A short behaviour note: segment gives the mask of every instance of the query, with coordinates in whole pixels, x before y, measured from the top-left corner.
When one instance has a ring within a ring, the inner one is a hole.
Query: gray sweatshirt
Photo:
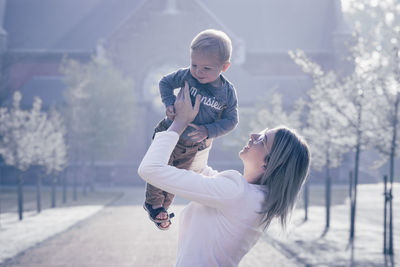
[[[159,87],[162,100],[166,107],[174,104],[176,97],[174,94],[174,89],[183,87],[185,80],[188,81],[192,103],[193,105],[197,94],[201,95],[201,102],[199,112],[192,123],[198,125],[202,125],[206,127],[208,131],[208,138],[214,138],[226,134],[235,128],[238,122],[237,100],[235,90],[232,84],[221,75],[222,86],[217,88],[209,84],[200,84],[191,74],[189,68],[185,68],[164,76],[159,83]],[[181,135],[181,139],[191,139],[186,135],[195,129],[191,127],[187,127],[186,131]],[[173,122],[168,120],[171,124]]]

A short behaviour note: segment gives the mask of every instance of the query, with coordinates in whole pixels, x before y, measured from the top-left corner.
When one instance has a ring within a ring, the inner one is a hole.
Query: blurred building
[[[193,37],[202,30],[212,28],[223,30],[232,38],[234,50],[231,67],[225,75],[236,86],[240,108],[245,109],[253,105],[257,95],[278,92],[284,95],[284,104],[287,109],[311,86],[311,81],[288,56],[288,50],[302,49],[326,69],[345,69],[342,57],[345,53],[345,42],[349,37],[349,32],[343,20],[340,0],[309,0],[305,1],[287,0],[276,1],[182,0],[39,0],[0,0],[0,44],[2,85],[0,96],[2,101],[6,101],[16,89],[23,93],[23,103],[29,105],[36,94],[43,99],[45,108],[54,103],[59,106],[64,104],[62,93],[65,86],[58,68],[64,55],[86,63],[96,53],[109,58],[126,74],[135,81],[134,91],[139,101],[140,116],[136,131],[128,147],[112,165],[104,164],[100,167],[104,177],[111,175],[114,183],[143,183],[137,178],[136,169],[150,142],[154,126],[163,116],[164,110],[157,92],[158,79],[163,75],[180,67],[189,66],[189,45]],[[210,156],[211,165],[217,169],[230,168],[241,168],[235,153],[224,150],[217,138]]]

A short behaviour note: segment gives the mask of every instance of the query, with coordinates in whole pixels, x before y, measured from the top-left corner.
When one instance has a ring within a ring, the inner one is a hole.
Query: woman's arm
[[[138,174],[149,183],[161,189],[189,200],[195,201],[205,205],[220,208],[230,203],[232,199],[237,197],[244,190],[242,178],[239,174],[233,176],[225,177],[221,174],[211,177],[196,173],[189,170],[179,169],[173,166],[168,165],[169,156],[174,148],[179,137],[177,133],[173,131],[162,132],[157,133],[153,141],[141,163],[138,170]]]
[[[139,175],[149,183],[166,191],[180,196],[209,206],[220,207],[227,203],[233,198],[237,197],[243,190],[243,178],[238,174],[233,176],[225,177],[221,175],[211,178],[191,171],[179,169],[167,164],[170,156],[179,138],[179,134],[182,133],[187,126],[197,114],[200,99],[196,99],[195,107],[193,109],[190,99],[188,88],[186,85],[179,93],[175,104],[176,112],[176,116],[174,122],[166,132],[157,133],[151,145],[141,163],[138,170]]]

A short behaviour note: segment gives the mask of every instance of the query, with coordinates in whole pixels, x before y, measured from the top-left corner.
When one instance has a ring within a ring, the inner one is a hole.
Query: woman
[[[201,97],[197,96],[194,108],[191,102],[188,89],[184,88],[179,92],[175,104],[176,115],[174,121],[167,131],[157,134],[142,161],[138,171],[139,175],[149,183],[164,190],[192,201],[181,214],[179,229],[179,235],[177,261],[176,266],[237,266],[242,258],[255,244],[265,228],[267,228],[273,218],[279,218],[282,226],[285,226],[288,215],[293,208],[298,193],[307,176],[310,158],[307,146],[297,135],[287,128],[278,128],[251,135],[248,144],[238,153],[244,164],[244,170],[243,174],[233,170],[218,172],[207,166],[200,174],[192,171],[179,169],[167,164],[170,155],[178,140],[179,136],[195,117],[198,111]]]

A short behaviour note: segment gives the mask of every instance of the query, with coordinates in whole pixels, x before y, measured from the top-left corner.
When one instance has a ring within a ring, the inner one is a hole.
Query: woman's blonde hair
[[[279,218],[282,228],[286,228],[287,219],[293,209],[299,192],[307,177],[310,163],[310,155],[308,147],[306,143],[295,131],[285,127],[278,127],[276,132],[270,153],[265,160],[268,161],[265,173],[259,178],[259,184],[265,186],[265,199],[261,213],[266,215],[263,220],[266,229],[275,217]]]
[[[191,43],[191,51],[208,52],[216,54],[218,56],[221,63],[225,63],[230,61],[232,50],[232,44],[230,39],[227,34],[221,31],[213,29],[209,29],[201,32],[196,36],[194,38]]]

